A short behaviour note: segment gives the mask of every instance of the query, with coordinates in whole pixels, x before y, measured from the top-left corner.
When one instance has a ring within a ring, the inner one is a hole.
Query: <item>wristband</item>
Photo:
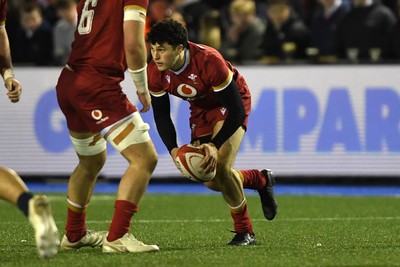
[[[142,68],[137,70],[132,70],[128,68],[129,73],[130,73],[138,92],[141,93],[147,93],[149,92],[148,88],[147,79],[147,64],[144,64],[146,65]]]
[[[12,68],[9,68],[5,70],[3,74],[3,80],[5,81],[9,78],[14,78],[14,73]]]

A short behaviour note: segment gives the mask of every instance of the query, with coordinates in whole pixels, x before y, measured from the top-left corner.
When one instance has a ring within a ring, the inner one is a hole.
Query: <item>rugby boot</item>
[[[243,246],[250,245],[255,245],[256,243],[255,233],[236,233],[234,237],[228,244],[229,245]]]
[[[148,245],[136,239],[132,234],[128,233],[127,233],[122,237],[113,241],[108,241],[106,236],[105,235],[102,247],[102,251],[105,253],[128,252],[132,253],[149,252],[155,252],[159,251],[159,247],[156,245]]]
[[[58,230],[53,217],[49,200],[46,195],[36,195],[29,200],[29,206],[28,219],[34,230],[35,234],[35,240],[38,253],[40,257],[44,259],[48,259],[52,258],[56,255],[58,251],[58,247],[60,243],[59,239]]]
[[[260,197],[263,213],[266,219],[268,220],[272,220],[276,217],[278,205],[275,199],[273,185],[274,187],[275,181],[275,176],[271,170],[267,169],[264,169],[260,172],[264,175],[263,176],[266,181],[266,186],[260,190],[258,190],[258,193]]]
[[[63,237],[60,246],[61,250],[73,250],[88,246],[93,247],[101,246],[103,242],[104,236],[106,236],[108,232],[106,231],[94,231],[86,230],[86,235],[76,242],[70,242],[65,234]]]

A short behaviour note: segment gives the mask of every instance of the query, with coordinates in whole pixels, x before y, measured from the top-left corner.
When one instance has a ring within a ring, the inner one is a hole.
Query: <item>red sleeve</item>
[[[151,94],[152,95],[156,97],[161,96],[166,93],[165,92],[164,87],[161,80],[161,74],[157,68],[157,67],[152,60],[148,65],[147,69],[148,83],[148,87]]]
[[[204,66],[207,71],[208,78],[214,91],[218,92],[224,89],[229,85],[232,80],[233,74],[231,70],[228,67],[224,58],[219,53],[215,51],[214,53],[210,53],[207,57],[207,59]]]

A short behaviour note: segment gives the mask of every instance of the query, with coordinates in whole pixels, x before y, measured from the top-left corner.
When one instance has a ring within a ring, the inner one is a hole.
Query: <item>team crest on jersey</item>
[[[198,75],[196,75],[192,73],[192,74],[189,75],[188,78],[189,79],[193,81],[195,85],[196,84],[197,84],[196,80],[197,76]]]
[[[221,108],[220,110],[223,116],[224,114],[225,116],[226,109],[227,108]]]
[[[196,96],[197,92],[195,88],[189,85],[185,84],[180,84],[177,89],[177,92],[182,96],[188,98],[192,98],[192,97]]]

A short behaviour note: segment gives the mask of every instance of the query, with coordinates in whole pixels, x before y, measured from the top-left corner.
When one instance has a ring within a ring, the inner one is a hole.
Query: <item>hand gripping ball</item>
[[[183,176],[187,177],[191,180],[198,182],[205,182],[209,181],[213,179],[216,173],[216,168],[211,172],[207,173],[203,173],[200,165],[205,155],[204,151],[194,146],[188,144],[180,147],[176,154],[176,162],[179,169]]]

